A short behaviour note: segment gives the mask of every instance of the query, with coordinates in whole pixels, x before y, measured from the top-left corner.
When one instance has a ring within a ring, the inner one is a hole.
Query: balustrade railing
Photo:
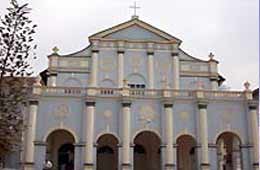
[[[67,87],[42,87],[42,94],[48,96],[48,95],[61,96],[85,96],[90,94],[89,92],[91,89],[91,94],[97,96],[104,97],[108,96],[109,97],[115,97],[122,96],[123,94],[123,90],[127,90],[126,89],[118,88],[87,88]],[[184,90],[162,89],[134,89],[128,88],[129,96],[132,97],[161,97],[186,98],[195,98],[196,96],[196,90]],[[203,92],[205,98],[210,99],[244,99],[245,95],[244,96],[244,92],[230,91],[200,91]]]

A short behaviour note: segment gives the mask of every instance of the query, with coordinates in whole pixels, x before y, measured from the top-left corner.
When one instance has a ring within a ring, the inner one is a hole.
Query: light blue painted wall
[[[123,40],[121,39],[134,40],[152,40],[156,41],[165,40],[165,39],[153,33],[142,28],[137,25],[134,25],[130,27],[119,31],[107,36],[106,38],[118,39]]]

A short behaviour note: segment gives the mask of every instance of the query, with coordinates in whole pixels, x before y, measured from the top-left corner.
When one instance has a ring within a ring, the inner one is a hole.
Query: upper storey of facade
[[[68,55],[60,55],[54,49],[54,53],[49,56],[49,66],[46,72],[48,86],[69,87],[94,87],[117,88],[122,88],[125,84],[132,88],[159,89],[169,88],[178,90],[180,89],[191,90],[195,89],[218,90],[219,86],[225,79],[218,74],[218,62],[214,59],[211,53],[208,60],[206,61],[193,57],[185,52],[180,48],[181,40],[137,18],[133,19],[105,30],[97,33],[89,37],[89,46],[82,50]]]

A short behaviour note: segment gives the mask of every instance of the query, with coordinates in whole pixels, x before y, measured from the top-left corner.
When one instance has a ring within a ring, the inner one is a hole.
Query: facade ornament
[[[70,113],[70,110],[68,105],[64,104],[61,104],[57,106],[54,111],[53,114],[60,123],[60,126],[63,127],[64,121]]]
[[[138,7],[136,3],[135,1],[133,6],[129,6],[131,7],[129,8],[134,10],[134,15],[132,15],[132,19],[134,19],[138,18],[137,11],[137,9],[140,9],[142,7]]]
[[[168,73],[170,64],[169,65],[169,61],[164,60],[162,61],[158,60],[156,63],[156,67],[158,71],[159,71],[161,75],[166,75]]]
[[[132,59],[132,61],[131,61],[134,72],[137,73],[142,63],[141,58],[137,56],[133,56]]]
[[[156,119],[156,115],[152,107],[148,106],[142,106],[140,109],[139,113],[139,117],[138,120],[140,121],[141,125],[142,125],[146,128],[148,128],[149,125]]]
[[[245,90],[246,91],[250,91],[250,84],[247,80],[244,84]]]
[[[52,49],[53,53],[54,54],[58,54],[58,53],[60,49],[56,46]]]
[[[103,115],[104,115],[106,123],[106,131],[109,132],[110,130],[110,124],[112,117],[113,114],[111,110],[108,110],[104,111]]]
[[[115,63],[111,57],[104,57],[100,59],[100,70],[104,72],[109,72],[113,71],[116,67]]]
[[[211,59],[209,60],[213,60],[214,56],[214,55],[211,51],[208,57]]]
[[[186,121],[189,119],[189,113],[187,112],[181,112],[180,115],[181,120]]]
[[[42,79],[40,75],[38,75],[35,80],[34,86],[41,86],[41,83]]]

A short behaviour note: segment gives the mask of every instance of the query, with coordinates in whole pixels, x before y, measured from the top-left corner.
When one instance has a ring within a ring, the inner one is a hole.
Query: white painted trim
[[[157,130],[153,129],[150,129],[146,128],[144,129],[140,129],[135,131],[133,137],[132,135],[131,143],[134,144],[134,141],[135,139],[140,133],[145,132],[150,132],[155,134],[161,141],[162,144],[162,139],[160,134]]]
[[[99,138],[103,136],[104,135],[111,135],[117,139],[119,145],[120,143],[121,145],[121,140],[119,136],[114,132],[108,132],[105,131],[101,132],[97,135],[95,139],[95,143],[98,143]]]
[[[47,138],[54,132],[56,131],[63,130],[69,132],[73,137],[75,141],[75,143],[79,143],[79,141],[78,137],[74,131],[69,128],[65,127],[53,127],[55,128],[50,128],[47,132],[45,136],[43,137],[43,141],[46,142],[47,142]]]
[[[186,133],[180,132],[176,135],[176,136],[174,140],[174,143],[177,143],[178,138],[180,138],[182,136],[188,136],[192,137],[195,141],[197,143],[198,143],[197,139],[195,135],[189,132],[184,132]]]
[[[217,131],[219,132],[215,135],[214,140],[214,144],[217,144],[217,139],[218,141],[219,136],[225,133],[231,133],[237,137],[238,137],[238,138],[241,143],[239,144],[245,144],[245,141],[243,137],[242,139],[242,136],[237,130],[233,129],[227,129],[223,130]]]

